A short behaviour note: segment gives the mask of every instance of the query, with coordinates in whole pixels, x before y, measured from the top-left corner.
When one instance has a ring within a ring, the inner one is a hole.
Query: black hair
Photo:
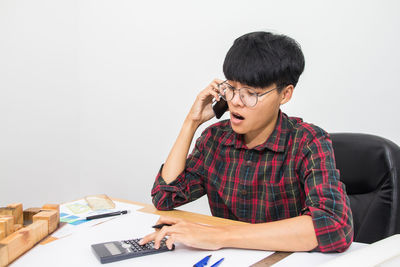
[[[279,88],[279,92],[286,86],[291,84],[295,87],[301,74],[304,70],[305,60],[299,44],[293,39],[287,36],[268,32],[253,32],[244,35],[236,39],[227,54],[223,66],[223,71],[226,79],[239,82],[254,87],[268,87],[275,83]]]

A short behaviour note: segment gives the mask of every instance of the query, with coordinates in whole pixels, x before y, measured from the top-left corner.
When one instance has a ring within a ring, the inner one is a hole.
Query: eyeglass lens
[[[238,91],[240,98],[244,105],[251,107],[255,106],[257,102],[257,95],[254,91],[250,89],[245,87],[238,89],[236,89],[226,84],[227,83],[223,83],[219,85],[220,89],[220,92],[222,92],[222,96],[226,101],[230,101],[234,98],[235,92],[236,91]]]

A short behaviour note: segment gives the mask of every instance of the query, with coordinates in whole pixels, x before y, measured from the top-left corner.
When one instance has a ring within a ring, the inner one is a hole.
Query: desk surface
[[[144,207],[138,211],[154,214],[170,216],[170,217],[181,218],[193,222],[201,223],[218,226],[221,225],[236,225],[245,224],[245,222],[236,221],[222,218],[194,213],[186,211],[177,210],[167,211],[163,211],[157,210],[154,206],[150,204],[146,204],[138,202],[121,199],[113,198],[113,200],[129,203]],[[251,266],[254,267],[267,267],[272,265],[276,263],[286,257],[293,253],[287,252],[275,252],[275,253],[256,263]]]
[[[144,207],[137,211],[153,214],[160,215],[165,215],[170,217],[181,218],[193,222],[201,223],[218,226],[223,225],[234,225],[245,224],[245,222],[236,221],[212,216],[206,215],[185,211],[180,210],[162,211],[158,210],[151,204],[147,204],[139,202],[116,198],[112,198],[113,200],[128,203]],[[252,267],[266,267],[271,265],[293,253],[281,252],[276,252],[271,255],[260,261],[252,265]],[[39,244],[45,245],[58,239],[54,237],[50,236],[43,241]]]
[[[332,253],[326,254],[317,252],[313,253],[301,252],[297,253],[281,252],[277,252],[250,266],[255,267],[269,266],[276,264],[279,266],[295,266],[304,265],[304,261],[309,264],[319,261],[327,266],[357,266],[361,262],[362,266],[381,266],[390,267],[399,266],[400,262],[400,249],[397,244],[400,240],[400,235],[394,235],[394,236],[384,239],[371,245],[363,244],[354,242],[350,248],[345,253]],[[152,205],[127,201],[130,203],[143,206],[140,211],[160,215],[167,215],[173,217],[183,218],[190,221],[204,223],[212,225],[223,225],[244,224],[244,222],[235,221],[226,219],[177,210],[169,211],[159,211]],[[281,261],[281,260],[293,254],[293,256]],[[125,200],[118,200],[123,202]]]
[[[76,253],[74,260],[79,259],[79,256],[89,262],[95,259],[86,251],[91,244],[114,238],[124,238],[128,235],[146,234],[152,230],[150,226],[157,220],[157,215],[165,215],[177,218],[183,218],[189,221],[211,225],[238,225],[246,223],[181,210],[161,211],[155,209],[153,205],[132,201],[115,198],[112,199],[121,205],[133,204],[135,211],[131,216],[139,216],[133,222],[131,217],[122,217],[112,223],[96,223],[95,230],[86,232],[81,230],[78,234],[73,234],[72,237],[62,238],[52,244],[47,245],[58,238],[50,237],[40,243],[45,246],[39,245],[15,262],[15,266],[24,266],[28,262],[41,262],[45,256],[47,263],[53,262],[54,263],[65,256],[62,252],[67,254]],[[243,260],[252,266],[270,266],[277,263],[280,266],[292,266],[294,260],[297,267],[301,261],[304,266],[317,265],[323,262],[328,261],[340,255],[341,254],[305,253],[265,252],[263,251],[241,250],[230,252],[230,249],[224,249],[220,251],[215,251],[215,256],[221,255],[225,253],[234,253],[229,256],[230,262],[237,262]],[[191,257],[204,252],[183,246],[177,252],[180,258]],[[144,225],[149,225],[149,230],[139,230]],[[60,233],[69,227],[60,229],[55,233]],[[99,228],[104,232],[97,232]],[[124,262],[121,266],[127,266]],[[85,239],[82,236],[90,237]],[[170,255],[165,256],[171,259]],[[73,245],[73,250],[69,249]],[[48,259],[46,255],[51,256]],[[95,236],[87,236],[93,234]],[[148,219],[152,220],[149,223]],[[136,231],[143,231],[139,233]],[[63,263],[70,263],[68,261]],[[58,236],[64,236],[59,234]]]

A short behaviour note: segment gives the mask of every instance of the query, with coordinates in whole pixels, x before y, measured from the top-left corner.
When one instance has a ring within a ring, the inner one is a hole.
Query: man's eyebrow
[[[258,93],[262,93],[267,90],[265,90],[262,88],[257,88],[250,86],[245,85],[245,86],[238,88],[232,85],[227,81],[225,83],[232,88],[236,89],[247,88],[252,90]]]
[[[237,88],[232,85],[227,81],[225,83],[229,86],[236,89]]]

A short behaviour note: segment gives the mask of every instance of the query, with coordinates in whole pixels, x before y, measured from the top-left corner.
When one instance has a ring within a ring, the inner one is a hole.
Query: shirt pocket
[[[282,168],[279,172],[271,173],[269,178],[265,180],[265,189],[266,195],[265,195],[267,206],[267,211],[273,220],[277,220],[294,217],[299,215],[304,205],[304,190],[297,173],[294,169],[288,168],[284,169]]]

